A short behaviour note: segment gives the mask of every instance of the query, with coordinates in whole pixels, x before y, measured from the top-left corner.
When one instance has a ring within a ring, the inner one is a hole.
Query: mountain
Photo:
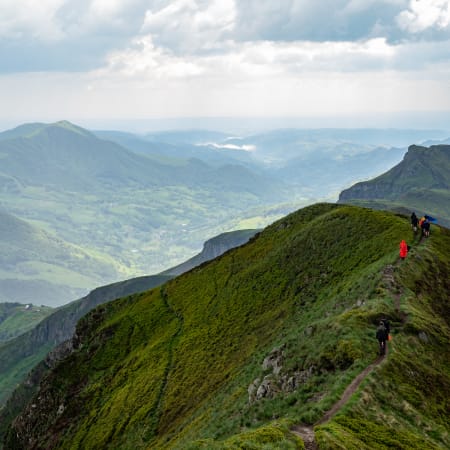
[[[230,249],[246,243],[258,230],[242,230],[217,236],[205,242],[202,252],[184,263],[157,275],[141,277],[116,283],[96,289],[83,298],[66,305],[49,315],[51,311],[47,312],[48,317],[33,328],[28,326],[29,331],[24,329],[22,334],[0,346],[0,407],[3,406],[17,385],[24,380],[27,373],[52,349],[66,340],[72,337],[77,321],[89,311],[99,305],[120,297],[141,292],[162,284],[171,278],[195,267],[220,255]],[[36,390],[37,384],[36,375],[32,373],[24,388],[28,395]],[[18,397],[22,400],[25,394],[20,390],[10,402],[12,410],[17,411]],[[0,312],[4,309],[10,309],[8,304],[0,304]],[[44,369],[40,367],[36,370],[40,373]],[[3,326],[0,322],[0,333]],[[0,425],[0,434],[3,429]]]
[[[0,210],[0,302],[15,302],[39,304],[43,303],[53,306],[68,302],[87,292],[90,286],[101,284],[102,280],[116,278],[121,267],[110,257],[84,249],[64,241],[55,235],[4,211]]]
[[[217,234],[232,229],[231,225],[245,214],[293,199],[286,183],[245,167],[231,158],[223,158],[223,164],[210,164],[197,158],[138,154],[114,142],[101,139],[91,132],[68,122],[63,121],[51,124],[28,124],[0,134],[0,203],[6,211],[52,233],[62,240],[89,251],[100,258],[106,254],[114,261],[117,274],[109,272],[98,282],[89,285],[89,289],[125,278],[157,272],[173,266],[197,253],[204,241],[205,233]],[[36,303],[45,303],[46,294]]]
[[[39,306],[35,306],[31,304],[25,305],[17,303],[0,303],[0,344],[26,332],[34,327],[52,312],[52,308]]]
[[[20,127],[7,135],[12,137],[0,139],[0,155],[2,159],[2,172],[29,184],[41,184],[71,189],[81,192],[120,186],[158,186],[171,183],[174,178],[177,183],[193,186],[205,183],[212,188],[211,182],[218,174],[215,170],[193,159],[169,160],[162,161],[156,158],[144,157],[128,150],[113,142],[97,138],[94,134],[82,128],[65,121],[39,127],[36,125]],[[225,173],[221,178],[224,184],[228,183]],[[243,179],[240,184],[250,186]],[[235,188],[233,183],[230,188]]]
[[[405,262],[398,259],[398,242],[411,232],[408,217],[345,205],[317,204],[294,213],[269,226],[247,243],[154,289],[102,305],[80,320],[73,338],[43,380],[38,393],[13,422],[5,440],[5,448],[156,448],[161,449],[304,448],[295,425],[319,422],[311,433],[321,448],[370,449],[440,449],[449,448],[450,370],[450,231],[438,226],[430,239],[410,241],[410,252]],[[382,317],[390,318],[392,339],[387,358],[377,359],[376,327]],[[341,396],[347,386],[360,374],[368,374],[356,393],[334,416],[324,416]]]
[[[366,204],[373,207],[393,209],[403,207],[416,212],[421,215],[426,213],[439,219],[440,223],[450,227],[450,145],[438,145],[427,147],[413,145],[409,147],[408,152],[400,163],[387,172],[370,181],[358,183],[341,193],[339,197],[339,203],[353,203]]]

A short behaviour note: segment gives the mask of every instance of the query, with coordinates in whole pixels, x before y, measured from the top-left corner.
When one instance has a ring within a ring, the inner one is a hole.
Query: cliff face
[[[117,283],[96,289],[86,296],[65,306],[60,308],[42,321],[33,329],[15,338],[0,346],[0,407],[4,403],[15,387],[19,383],[25,378],[27,372],[52,348],[72,337],[77,321],[90,310],[103,303],[132,293],[144,291],[166,281],[170,277],[162,276],[148,276]]]
[[[450,145],[437,145],[429,147],[411,146],[402,162],[384,174],[370,181],[358,183],[341,193],[339,197],[339,203],[349,203],[379,209],[389,209],[397,211],[415,212],[421,215],[428,214],[438,219],[439,223],[445,226],[450,226]]]
[[[370,181],[358,183],[346,190],[342,191],[339,197],[339,202],[346,202],[350,200],[359,199],[373,200],[374,199],[399,199],[406,193],[417,190],[450,190],[450,145],[441,145],[433,146],[429,148],[414,145],[410,146],[402,162],[384,174]]]

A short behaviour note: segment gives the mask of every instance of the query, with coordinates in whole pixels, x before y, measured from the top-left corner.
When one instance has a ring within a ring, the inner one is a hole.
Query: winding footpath
[[[329,421],[344,405],[358,388],[367,375],[378,365],[383,361],[386,355],[378,356],[378,359],[368,366],[348,385],[339,401],[334,404],[331,409],[326,412],[321,419],[319,419],[314,425],[296,425],[290,430],[295,434],[303,439],[306,450],[316,450],[318,449],[314,434],[314,426],[321,425]],[[388,346],[386,346],[386,350],[388,350]]]
[[[291,432],[302,438],[306,450],[319,450],[315,440],[314,427],[326,423],[339,411],[356,391],[362,382],[372,371],[372,370],[382,362],[388,353],[388,345],[386,345],[386,355],[379,356],[375,361],[364,369],[348,386],[345,390],[341,398],[324,414],[322,418],[312,425],[297,424],[291,428]],[[403,324],[406,320],[406,316],[400,313],[400,299],[403,292],[401,288],[396,282],[394,276],[394,266],[398,266],[401,262],[400,258],[395,264],[386,266],[383,272],[382,280],[386,286],[390,289],[393,294],[394,300],[394,307],[396,311],[401,317]],[[419,240],[420,245],[423,239]]]

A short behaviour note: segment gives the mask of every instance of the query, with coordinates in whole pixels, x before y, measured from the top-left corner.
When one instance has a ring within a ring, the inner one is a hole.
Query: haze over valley
[[[203,130],[170,131],[137,135],[118,131],[89,131],[65,120],[50,124],[36,123],[23,125],[0,133],[0,204],[3,216],[1,241],[3,258],[0,287],[2,301],[42,304],[57,306],[80,297],[97,286],[137,276],[155,274],[184,261],[199,251],[204,241],[222,232],[246,228],[260,228],[297,208],[323,199],[335,201],[339,192],[353,183],[380,174],[400,161],[406,151],[405,143],[411,140],[446,139],[446,131],[316,129],[312,130],[289,129],[268,131],[262,134],[236,137],[226,133]]]

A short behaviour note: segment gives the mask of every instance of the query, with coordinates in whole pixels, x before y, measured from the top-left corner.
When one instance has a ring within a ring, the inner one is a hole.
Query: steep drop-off
[[[439,218],[440,223],[450,227],[450,145],[435,145],[428,148],[414,145],[409,147],[403,161],[384,174],[370,181],[358,183],[341,193],[339,197],[339,203],[350,203],[369,206],[380,209],[395,209],[403,206],[422,214],[426,213]]]
[[[48,368],[52,366],[61,355],[61,350],[57,349],[44,359],[47,352],[73,336],[76,323],[82,316],[97,306],[120,297],[144,291],[161,284],[178,274],[185,272],[223,253],[231,248],[241,245],[257,232],[257,230],[239,230],[219,235],[205,242],[202,252],[184,263],[157,275],[132,279],[99,288],[93,291],[88,295],[59,309],[44,321],[16,338],[0,346],[0,442],[4,433],[7,422],[16,415],[37,389],[42,376]],[[38,365],[31,373],[26,375],[37,363]],[[62,347],[62,354],[67,347],[64,343]],[[17,384],[24,382],[16,389]],[[12,393],[12,397],[5,403]]]

